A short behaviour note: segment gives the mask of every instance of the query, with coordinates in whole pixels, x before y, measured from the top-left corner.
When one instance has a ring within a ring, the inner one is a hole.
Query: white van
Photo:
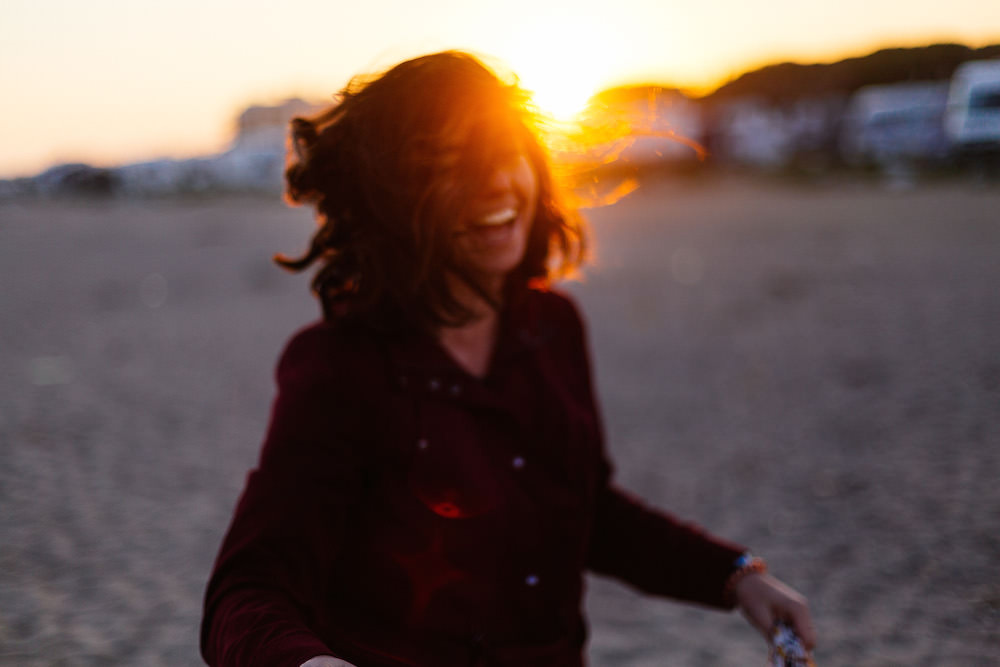
[[[1000,59],[963,62],[954,72],[949,89],[948,104],[945,116],[945,129],[958,155],[1000,153]]]

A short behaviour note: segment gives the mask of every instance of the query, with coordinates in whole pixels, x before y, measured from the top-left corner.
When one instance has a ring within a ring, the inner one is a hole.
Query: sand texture
[[[778,575],[810,597],[821,637],[820,667],[1000,665],[1000,189],[945,183],[897,193],[869,185],[801,186],[718,179],[704,182],[650,184],[618,204],[592,213],[598,257],[583,282],[569,285],[587,313],[609,440],[621,483],[660,505],[754,548]],[[313,226],[309,213],[261,198],[175,202],[58,202],[0,206],[0,665],[198,665],[197,629],[204,583],[248,468],[254,464],[268,416],[276,355],[291,332],[318,315],[304,276],[288,276],[268,263],[272,251],[299,252]],[[740,617],[641,597],[614,581],[592,579],[588,601],[592,629],[591,666],[763,666],[766,645]]]

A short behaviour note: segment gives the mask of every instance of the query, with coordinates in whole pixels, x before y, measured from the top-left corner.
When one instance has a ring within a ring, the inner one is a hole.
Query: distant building
[[[843,97],[836,95],[800,99],[780,105],[755,96],[739,97],[706,105],[707,146],[710,152],[709,158],[715,162],[772,170],[784,169],[796,164],[825,166],[831,162],[844,103]]]
[[[296,116],[307,116],[320,110],[321,106],[307,102],[299,98],[290,98],[277,105],[271,106],[256,105],[246,108],[236,120],[237,132],[231,149],[252,150],[277,150],[284,151],[289,121]]]
[[[277,192],[281,191],[289,121],[296,115],[308,115],[319,110],[320,106],[295,98],[274,106],[253,105],[244,110],[236,119],[237,133],[229,149],[220,154],[183,160],[157,160],[126,165],[115,170],[118,193],[127,196],[157,196],[184,193],[261,191],[266,192]]]

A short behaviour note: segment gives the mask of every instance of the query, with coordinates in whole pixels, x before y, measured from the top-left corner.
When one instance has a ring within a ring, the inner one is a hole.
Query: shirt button
[[[429,444],[427,438],[421,438],[417,441],[416,445],[419,450],[424,450],[428,448]]]
[[[461,394],[462,390],[461,386],[458,384],[453,384],[449,389],[450,394],[457,397]]]
[[[540,580],[538,576],[534,574],[529,574],[525,579],[525,584],[530,587],[534,587],[538,584]]]
[[[408,383],[408,379],[405,375],[401,375],[398,379],[398,383],[401,388],[406,387]]]
[[[514,469],[520,469],[524,467],[526,462],[524,458],[520,456],[515,456],[511,463]]]
[[[431,378],[428,382],[428,386],[429,390],[433,391],[437,391],[440,387],[440,381],[435,378]]]

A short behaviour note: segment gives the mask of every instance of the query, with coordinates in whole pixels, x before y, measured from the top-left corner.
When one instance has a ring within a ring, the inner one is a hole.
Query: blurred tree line
[[[910,81],[937,81],[949,79],[956,68],[966,61],[1000,57],[1000,43],[975,49],[959,44],[938,44],[924,47],[883,49],[865,56],[850,58],[827,64],[809,64],[783,63],[766,66],[743,74],[703,98],[707,102],[712,103],[752,96],[776,104],[834,94],[848,95],[865,86]]]

